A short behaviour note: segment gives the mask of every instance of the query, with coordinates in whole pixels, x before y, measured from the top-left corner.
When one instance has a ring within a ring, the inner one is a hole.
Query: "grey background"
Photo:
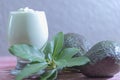
[[[78,33],[85,36],[92,45],[99,41],[104,40],[111,40],[120,41],[120,0],[0,0],[0,56],[7,56],[7,55],[11,56],[8,52],[7,50],[8,48],[7,31],[8,27],[7,28],[8,22],[9,12],[12,11],[14,11],[22,7],[26,7],[27,6],[33,9],[38,10],[44,10],[46,13],[49,29],[49,33],[50,37],[54,35],[56,33],[60,31],[62,31],[66,33],[69,32],[73,32]]]

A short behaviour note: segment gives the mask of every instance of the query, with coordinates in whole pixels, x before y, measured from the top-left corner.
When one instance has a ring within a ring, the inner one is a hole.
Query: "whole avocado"
[[[120,43],[113,41],[102,41],[100,42],[99,42],[90,49],[85,55],[86,56],[91,60],[91,62],[85,65],[80,67],[81,72],[85,75],[89,77],[112,77],[112,76],[120,71]]]
[[[68,33],[64,35],[64,48],[77,48],[81,50],[75,55],[75,57],[83,55],[89,50],[90,46],[90,45],[86,39],[84,39],[86,38],[81,35],[76,33]]]

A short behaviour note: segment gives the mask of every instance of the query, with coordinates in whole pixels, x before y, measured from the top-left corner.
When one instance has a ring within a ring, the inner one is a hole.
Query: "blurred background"
[[[60,31],[62,31],[65,33],[71,32],[78,33],[86,37],[86,38],[92,45],[100,41],[105,40],[111,40],[120,41],[120,0],[0,0],[0,56],[11,56],[8,51],[8,41],[7,36],[8,24],[8,20],[10,11],[14,11],[20,8],[28,7],[37,10],[41,10],[45,11],[47,18],[49,30],[49,37],[53,36],[56,33]]]

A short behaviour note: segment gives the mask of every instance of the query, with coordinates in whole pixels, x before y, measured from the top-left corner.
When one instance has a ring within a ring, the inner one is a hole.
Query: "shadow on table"
[[[73,74],[69,73],[65,73],[67,74],[61,74],[58,76],[58,80],[109,80],[111,78],[89,78],[80,73],[71,73]]]
[[[85,77],[78,77],[80,78],[76,77],[60,77],[57,79],[55,80],[109,80],[109,78],[90,78],[83,76]],[[23,79],[26,80],[39,80],[39,78],[35,78],[37,79]]]
[[[89,78],[84,76],[84,77],[79,78],[81,79],[75,79],[78,80],[109,80],[111,78]]]

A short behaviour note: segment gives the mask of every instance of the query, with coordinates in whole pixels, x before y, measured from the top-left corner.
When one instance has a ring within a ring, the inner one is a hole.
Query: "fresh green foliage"
[[[64,48],[58,56],[56,56],[58,60],[61,59],[65,59],[69,61],[79,50],[80,49],[72,48],[65,48],[65,50]]]
[[[89,59],[88,58],[84,56],[78,57],[73,57],[79,50],[80,49],[72,48],[65,48],[65,49],[63,48],[64,42],[64,34],[61,32],[60,32],[55,36],[54,36],[53,40],[52,40],[48,42],[47,43],[45,48],[43,49],[45,50],[40,50],[30,45],[26,44],[17,44],[10,47],[9,50],[11,53],[12,54],[16,56],[30,61],[30,63],[17,75],[16,80],[22,80],[22,79],[31,75],[41,70],[42,70],[46,71],[40,76],[41,80],[55,80],[57,78],[57,74],[59,70],[61,70],[66,67],[79,66],[83,65],[89,62]]]
[[[87,61],[88,63],[89,61],[89,59],[84,56],[80,56],[82,57],[78,57],[70,59],[66,66],[69,67],[78,66],[85,65]]]
[[[26,77],[30,76],[30,75],[39,71],[40,70],[42,70],[46,68],[47,67],[47,63],[36,63],[38,64],[33,64],[29,65],[29,64],[23,69],[19,75],[17,75],[16,80],[21,80]]]
[[[43,57],[45,57],[44,53],[39,51],[40,50],[36,48],[31,45],[23,44],[18,44],[14,45],[9,48],[9,52],[14,55],[23,59],[29,60],[29,61],[33,62],[34,61],[45,62],[45,58]]]
[[[55,69],[51,70],[50,70],[45,73],[41,75],[41,80],[52,80],[56,79],[57,75],[57,70]]]
[[[53,55],[53,58],[56,58],[56,55],[57,57],[62,49],[64,41],[64,34],[61,32],[60,31],[57,35],[57,36],[54,37],[54,51],[52,55]]]

